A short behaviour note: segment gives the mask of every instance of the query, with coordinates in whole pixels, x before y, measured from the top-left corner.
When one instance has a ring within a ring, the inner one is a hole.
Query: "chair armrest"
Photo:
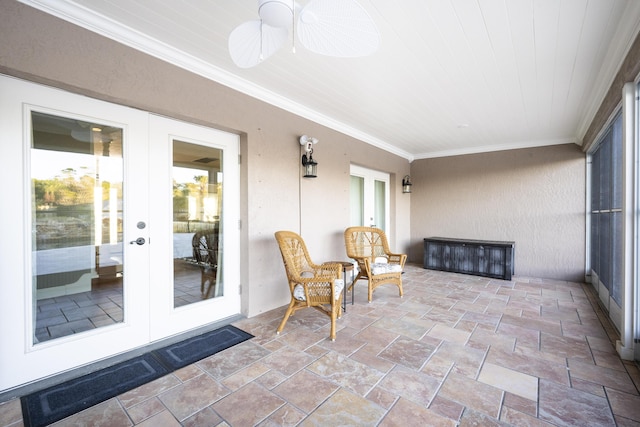
[[[320,265],[316,264],[309,265],[310,268],[303,270],[298,274],[294,274],[294,280],[299,283],[308,282],[312,283],[317,282],[329,281],[335,279],[340,279],[342,276],[342,265],[335,263],[325,263]]]
[[[374,264],[374,261],[371,260],[370,257],[364,257],[362,258],[362,262],[361,264],[359,260],[359,265],[362,265],[364,270],[367,273],[368,277],[371,273],[372,269],[372,264]]]
[[[328,262],[320,265],[316,266],[316,272],[315,270],[316,275],[320,274],[322,276],[330,276],[338,279],[342,278],[342,274],[343,268],[341,264]]]
[[[408,255],[404,254],[399,254],[389,253],[387,254],[389,262],[389,263],[398,264],[400,264],[403,268],[406,261]]]
[[[348,257],[354,260],[361,266],[363,266],[367,260],[371,258],[367,256],[357,257],[359,256],[352,256],[354,255]]]
[[[304,288],[305,300],[310,301],[319,297],[322,298],[328,295],[336,295],[335,280],[342,279],[342,265],[337,263],[325,263],[321,265],[314,265],[313,273],[313,277],[298,277],[297,283],[299,283]],[[325,289],[330,288],[331,292],[327,294],[320,289]]]
[[[329,283],[333,282],[333,280],[342,278],[342,268],[341,264],[333,263],[326,263],[319,265],[313,265],[311,269],[303,271],[301,275],[293,276],[296,283],[321,283],[325,282]],[[307,276],[303,274],[307,272]]]

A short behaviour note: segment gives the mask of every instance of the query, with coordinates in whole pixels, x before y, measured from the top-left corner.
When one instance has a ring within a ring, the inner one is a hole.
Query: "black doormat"
[[[218,352],[249,339],[254,336],[230,325],[215,330],[160,349],[154,352],[157,358],[172,371],[193,363]]]
[[[156,379],[169,373],[254,337],[230,324],[218,329],[168,346],[100,370],[22,397],[21,402],[25,427],[41,427],[55,422]]]

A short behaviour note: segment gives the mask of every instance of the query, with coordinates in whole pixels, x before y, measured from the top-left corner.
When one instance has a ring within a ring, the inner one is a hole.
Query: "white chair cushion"
[[[294,287],[294,292],[293,294],[294,298],[300,301],[306,301],[306,299],[304,291],[304,287],[300,284],[299,284]]]
[[[335,280],[334,281],[335,288],[334,299],[338,300],[344,288],[344,280],[342,279],[337,279]]]
[[[306,301],[306,298],[304,293],[304,289],[302,285],[299,284],[294,287],[294,298],[300,301]],[[301,273],[301,277],[305,278],[309,278],[313,277],[313,272],[311,271],[304,271]]]
[[[300,283],[294,287],[294,298],[300,301],[306,301],[306,297],[304,292],[304,288]],[[344,288],[344,279],[335,279],[334,282],[335,289],[334,298],[336,300],[339,298]]]
[[[371,271],[373,275],[378,275],[382,274],[402,272],[402,268],[399,264],[377,263],[372,263],[371,266]]]

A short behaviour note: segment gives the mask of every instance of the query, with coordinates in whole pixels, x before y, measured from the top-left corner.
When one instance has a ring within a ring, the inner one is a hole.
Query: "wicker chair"
[[[342,316],[342,309],[341,305],[343,292],[344,282],[342,278],[342,265],[335,263],[327,263],[320,265],[314,264],[310,258],[304,240],[297,234],[290,231],[279,231],[274,234],[282,255],[291,294],[291,300],[283,319],[277,330],[278,334],[282,331],[290,315],[301,309],[312,307],[329,316],[331,320],[330,339],[335,342],[336,332],[336,319]]]
[[[212,292],[215,297],[217,282],[218,254],[218,229],[216,228],[207,230],[199,231],[194,234],[192,241],[193,258],[195,262],[201,269],[201,291],[204,299],[211,298]]]
[[[407,258],[406,254],[391,253],[385,232],[377,227],[348,227],[344,233],[347,256],[357,261],[359,269],[358,273],[351,285],[352,288],[359,279],[368,279],[368,301],[371,302],[373,291],[382,284],[395,284],[399,289],[399,296],[403,297],[402,278],[402,271]]]

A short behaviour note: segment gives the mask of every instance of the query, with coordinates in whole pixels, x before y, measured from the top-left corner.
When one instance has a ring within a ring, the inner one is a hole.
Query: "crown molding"
[[[569,144],[575,144],[579,146],[579,143],[573,138],[566,138],[568,139],[528,141],[525,141],[507,144],[472,147],[447,150],[418,154],[413,157],[416,159],[422,159],[455,156],[500,151],[549,146]]]

